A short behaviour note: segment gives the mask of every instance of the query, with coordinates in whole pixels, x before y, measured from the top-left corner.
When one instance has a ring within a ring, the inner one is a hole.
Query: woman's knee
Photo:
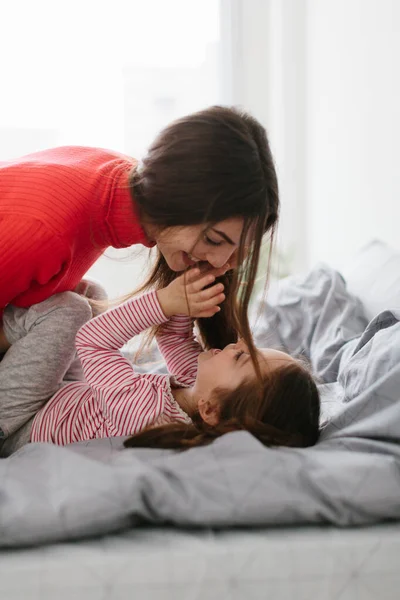
[[[68,320],[82,325],[92,318],[92,309],[87,298],[74,292],[68,291],[53,296],[54,310],[60,311],[60,318],[62,313],[65,317],[68,316]]]
[[[92,311],[89,303],[87,299],[74,292],[67,291],[52,296],[46,300],[33,306],[28,310],[27,319],[27,328],[41,323],[45,320],[50,320],[57,323],[62,327],[71,327],[71,329],[77,329],[89,320],[92,316]]]
[[[88,299],[90,305],[92,310],[92,315],[93,317],[97,316],[108,309],[108,296],[104,287],[98,281],[87,279],[83,279],[74,290],[74,292]]]
[[[88,299],[74,292],[68,291],[53,295],[47,299],[30,307],[26,308],[16,307],[12,305],[7,306],[4,312],[3,318],[4,332],[10,344],[14,343],[18,340],[25,336],[39,325],[42,332],[45,329],[54,330],[55,333],[63,331],[77,332],[80,327],[93,317],[92,309],[89,303]]]

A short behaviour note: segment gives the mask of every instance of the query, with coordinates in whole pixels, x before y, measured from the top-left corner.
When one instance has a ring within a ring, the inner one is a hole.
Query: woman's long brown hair
[[[250,114],[231,108],[215,106],[175,121],[162,131],[151,146],[140,168],[133,170],[130,184],[133,198],[140,210],[141,220],[163,228],[192,225],[204,223],[205,227],[233,217],[243,217],[244,226],[239,245],[237,260],[239,267],[219,279],[225,286],[226,301],[221,305],[221,311],[211,318],[196,320],[205,348],[222,347],[242,337],[248,346],[257,374],[260,375],[248,319],[248,307],[255,281],[263,235],[269,231],[272,240],[279,213],[279,196],[276,172],[265,129]],[[166,287],[176,276],[159,252],[156,263],[146,282],[136,293],[150,289]],[[246,259],[245,239],[250,231],[252,236],[250,251]]]
[[[220,419],[217,426],[208,426],[196,412],[191,424],[173,423],[146,429],[134,435],[125,441],[124,446],[134,448],[140,447],[174,449],[185,449],[208,444],[220,436],[233,431],[246,430],[266,446],[308,447],[314,445],[319,438],[320,400],[318,389],[310,372],[301,363],[292,363],[273,371],[262,379],[262,389],[260,395],[258,380],[248,381],[233,391],[215,390],[214,396],[220,407]]]

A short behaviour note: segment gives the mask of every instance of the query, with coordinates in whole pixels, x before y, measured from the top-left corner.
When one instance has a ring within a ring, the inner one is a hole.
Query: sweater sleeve
[[[50,290],[52,285],[48,286],[52,279],[59,279],[68,263],[70,253],[68,248],[59,238],[49,231],[36,219],[19,221],[15,215],[0,216],[0,314],[8,303],[19,304],[19,297],[29,290],[33,292],[37,290],[39,294],[42,287],[46,285]],[[46,299],[39,297],[37,301]]]
[[[167,318],[162,311],[155,292],[133,299],[88,321],[79,331],[76,338],[76,345],[86,379],[108,425],[109,430],[114,435],[127,435],[139,431],[154,421],[162,411],[162,397],[157,386],[150,377],[135,372],[132,363],[120,353],[120,348],[128,341],[153,325],[165,322]]]
[[[203,350],[199,343],[194,339],[193,322],[191,318],[184,315],[178,315],[170,318],[159,330],[157,334],[157,342],[160,350],[165,360],[169,372],[176,377],[179,383],[186,385],[193,385],[196,377],[198,356]]]

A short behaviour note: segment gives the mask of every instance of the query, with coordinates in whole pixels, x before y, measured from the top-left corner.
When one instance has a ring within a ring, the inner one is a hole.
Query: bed
[[[151,450],[122,450],[122,439],[102,440],[60,448],[44,444],[31,444],[0,464],[0,576],[2,593],[6,599],[120,599],[128,597],[186,600],[191,598],[304,600],[315,597],[319,600],[393,600],[399,598],[400,568],[400,255],[380,242],[372,242],[341,270],[342,275],[322,264],[306,275],[288,279],[273,290],[267,304],[260,301],[254,314],[257,343],[305,353],[324,382],[322,388],[324,428],[320,444],[311,449],[266,449],[244,431],[227,435],[210,446],[181,453]]]

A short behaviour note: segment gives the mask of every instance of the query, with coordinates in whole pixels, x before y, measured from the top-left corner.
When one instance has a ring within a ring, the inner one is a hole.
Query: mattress
[[[24,550],[0,552],[0,575],[2,596],[8,600],[121,600],[127,598],[136,598],[142,600],[264,600],[268,598],[279,600],[398,600],[400,584],[400,524],[386,524],[364,528],[342,529],[323,527],[281,528],[274,529],[217,531],[209,530],[186,530],[171,528],[145,528],[77,543],[70,542]]]

